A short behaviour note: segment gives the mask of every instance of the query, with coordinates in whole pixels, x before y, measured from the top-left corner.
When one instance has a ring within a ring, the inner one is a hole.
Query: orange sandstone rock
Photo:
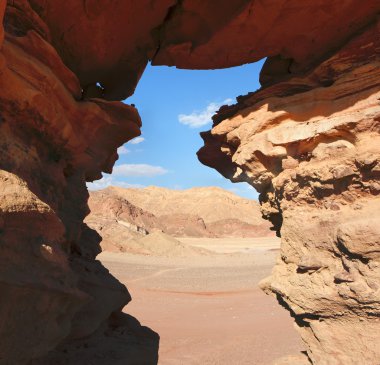
[[[146,0],[134,1],[92,0],[80,1],[72,0],[60,1],[30,0],[32,6],[50,28],[53,44],[64,61],[76,74],[84,87],[100,82],[104,89],[104,98],[119,100],[131,95],[148,61],[152,60],[153,64],[176,66],[181,68],[202,69],[225,68],[255,61],[270,56],[268,62],[272,64],[272,56],[286,59],[290,66],[285,68],[285,74],[304,71],[334,50],[368,24],[376,19],[380,6],[377,0],[368,0],[358,5],[357,1],[334,2],[327,0],[317,0],[306,3],[295,0],[258,1],[246,0],[223,1],[177,0]]]
[[[380,275],[379,249],[380,203],[377,187],[379,176],[376,168],[380,155],[380,82],[380,52],[379,23],[369,27],[305,75],[292,77],[263,88],[257,92],[239,98],[236,105],[222,108],[215,116],[212,131],[203,134],[205,145],[197,154],[202,162],[215,168],[233,181],[249,181],[260,193],[263,214],[273,223],[282,239],[281,257],[274,269],[271,277],[262,284],[265,291],[276,295],[280,303],[290,311],[308,348],[308,355],[312,363],[318,365],[363,364],[367,365],[380,363],[380,352],[378,347],[380,324],[380,291],[377,282]]]
[[[148,61],[185,68],[223,68],[267,58],[260,78],[264,87],[258,92],[239,98],[236,105],[222,108],[215,117],[213,130],[203,134],[206,146],[198,153],[202,162],[215,168],[233,181],[247,181],[261,192],[262,211],[282,237],[282,256],[266,286],[293,315],[308,349],[309,358],[316,365],[354,364],[371,365],[379,363],[379,269],[377,217],[379,213],[379,26],[377,22],[380,6],[379,0],[353,1],[244,0],[219,2],[192,0],[115,1],[111,0],[11,0],[0,0],[0,20],[6,6],[4,29],[0,27],[0,215],[0,278],[2,298],[0,302],[0,362],[6,364],[101,363],[110,353],[122,361],[157,363],[158,337],[130,318],[120,317],[120,310],[130,299],[127,289],[115,280],[95,259],[100,250],[98,235],[82,222],[88,213],[86,182],[100,178],[103,172],[110,172],[117,157],[117,147],[139,134],[141,122],[136,108],[117,102],[132,93]]]
[[[26,1],[15,1],[8,4],[5,20],[6,35],[1,51],[6,63],[0,72],[1,91],[0,96],[1,111],[0,128],[0,176],[1,186],[0,209],[0,277],[2,297],[0,308],[2,323],[0,327],[0,364],[22,364],[46,354],[66,339],[74,340],[92,334],[107,321],[111,314],[124,306],[131,299],[126,288],[110,275],[94,257],[100,252],[99,237],[95,235],[90,236],[82,221],[88,212],[85,181],[101,177],[101,171],[110,171],[117,157],[116,150],[119,145],[140,134],[140,119],[135,108],[116,102],[109,102],[99,99],[81,100],[81,87],[76,76],[66,67],[49,41],[49,31]]]

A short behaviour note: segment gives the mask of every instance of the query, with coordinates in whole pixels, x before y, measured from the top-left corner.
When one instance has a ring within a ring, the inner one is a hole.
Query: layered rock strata
[[[128,317],[120,318],[120,310],[130,299],[128,291],[95,260],[99,247],[99,237],[82,222],[88,211],[85,182],[100,178],[102,172],[110,172],[117,157],[117,147],[139,134],[140,121],[136,108],[117,102],[132,93],[148,61],[186,68],[223,68],[267,58],[261,75],[263,90],[239,99],[233,108],[223,108],[216,117],[213,131],[204,135],[206,146],[200,154],[200,159],[233,180],[246,180],[260,191],[264,215],[273,222],[283,241],[282,256],[266,289],[273,292],[295,317],[313,363],[318,364],[379,364],[379,255],[378,209],[379,175],[378,125],[379,121],[379,27],[375,25],[380,9],[379,0],[333,2],[329,0],[302,2],[295,0],[234,1],[162,0],[157,1],[71,0],[0,0],[0,19],[4,18],[4,29],[0,27],[0,167],[0,282],[2,293],[0,304],[0,364],[51,363],[110,363],[106,356],[115,355],[120,363],[157,363],[157,337]],[[114,353],[115,340],[119,345],[133,344],[128,352]]]
[[[28,0],[49,28],[53,44],[67,66],[75,72],[85,90],[92,94],[98,82],[101,86],[96,93],[109,100],[121,100],[132,93],[149,59],[156,65],[167,65],[191,69],[207,69],[224,68],[257,61],[264,57],[280,56],[290,62],[292,73],[306,70],[326,54],[333,51],[364,27],[375,20],[380,10],[378,0],[365,0],[358,5],[357,0],[334,1],[326,0],[316,0],[305,2],[297,0],[265,0],[261,1],[245,0],[222,1],[182,0],[82,0],[51,1],[43,0]],[[21,0],[12,0],[17,4]],[[277,73],[282,68],[276,67]]]
[[[48,353],[64,342],[70,343],[92,335],[99,327],[108,328],[111,315],[121,310],[130,300],[129,292],[94,258],[100,251],[100,237],[83,224],[84,217],[88,214],[86,181],[101,177],[101,171],[110,171],[117,157],[116,150],[119,145],[140,134],[140,119],[135,108],[116,102],[109,102],[99,99],[83,99],[83,91],[77,78],[64,64],[51,44],[50,31],[26,1],[10,1],[6,10],[5,26],[6,34],[1,48],[0,79],[1,88],[0,103],[1,112],[0,125],[0,282],[1,290],[0,311],[0,364],[25,364]],[[112,328],[124,327],[123,320],[118,324],[113,317]],[[157,342],[157,335],[149,333],[148,337]],[[157,357],[157,343],[153,352]],[[3,10],[6,2],[1,2]]]
[[[202,162],[215,168],[233,181],[247,181],[259,191],[263,215],[272,222],[282,240],[281,255],[270,278],[262,283],[264,290],[277,296],[280,303],[289,310],[308,349],[308,355],[313,364],[324,365],[360,364],[371,365],[380,363],[380,348],[376,345],[380,339],[380,152],[380,26],[378,22],[369,27],[307,73],[295,76],[289,75],[254,93],[238,98],[238,103],[230,107],[223,107],[215,116],[212,130],[203,134],[205,145],[198,154]]]

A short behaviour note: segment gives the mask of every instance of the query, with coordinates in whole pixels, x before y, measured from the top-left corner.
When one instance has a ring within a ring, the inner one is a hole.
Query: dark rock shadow
[[[113,314],[107,322],[93,334],[89,337],[71,341],[66,341],[45,357],[41,359],[31,361],[28,365],[133,365],[154,365],[158,364],[159,335],[148,327],[142,326],[137,319],[127,314],[119,312]]]

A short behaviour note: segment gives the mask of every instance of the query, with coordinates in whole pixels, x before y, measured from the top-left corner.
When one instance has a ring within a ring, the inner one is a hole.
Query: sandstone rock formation
[[[142,0],[138,1],[86,0],[80,2],[73,0],[60,1],[28,0],[49,28],[53,44],[65,63],[78,77],[82,86],[94,86],[99,82],[102,86],[102,97],[119,101],[132,93],[149,59],[156,65],[171,65],[183,68],[202,69],[225,68],[259,60],[264,57],[280,55],[292,61],[292,71],[304,70],[353,36],[357,31],[376,19],[379,8],[378,0],[368,0],[358,5],[357,1],[332,2],[328,0],[316,0],[306,4],[297,0],[256,1],[248,0],[219,1],[183,0]]]
[[[64,341],[74,341],[89,336],[100,327],[107,327],[110,316],[130,301],[129,293],[95,258],[100,251],[99,236],[84,225],[83,220],[88,213],[86,181],[101,177],[101,171],[110,171],[117,157],[116,147],[139,134],[140,118],[135,108],[120,103],[108,102],[101,99],[83,100],[81,86],[76,76],[65,66],[50,42],[50,31],[26,1],[10,1],[6,7],[5,26],[6,34],[1,50],[0,74],[1,94],[0,138],[1,142],[0,169],[1,192],[0,203],[0,275],[1,289],[0,364],[22,364],[45,355]],[[5,2],[1,1],[0,9],[4,10]],[[157,338],[152,338],[156,342],[153,354],[157,349]]]
[[[0,364],[27,364],[32,358],[39,363],[81,363],[80,358],[102,365],[122,334],[141,334],[138,341],[125,339],[134,345],[131,352],[114,355],[136,364],[146,354],[146,364],[157,362],[157,337],[127,319],[120,319],[119,311],[130,299],[128,292],[95,259],[99,250],[99,237],[82,222],[88,211],[85,182],[100,178],[102,172],[110,172],[117,157],[117,147],[139,134],[140,120],[136,108],[117,102],[132,93],[148,61],[187,68],[216,68],[232,66],[268,57],[261,74],[262,91],[240,98],[235,106],[222,108],[215,118],[212,132],[203,134],[206,146],[199,154],[201,160],[233,180],[248,181],[260,191],[264,215],[270,219],[282,238],[282,255],[266,288],[277,295],[280,302],[290,310],[308,347],[308,357],[316,365],[355,364],[372,365],[380,363],[379,342],[379,207],[379,26],[377,22],[380,6],[379,0],[356,1],[240,0],[236,1],[162,0],[151,1],[75,0],[0,0],[0,19],[4,19],[4,29],[0,26],[0,177],[2,194],[0,200],[0,275],[1,289]],[[105,343],[104,352],[93,343]]]
[[[89,205],[91,212],[86,218],[85,222],[92,228],[96,230],[102,238],[101,246],[105,251],[127,251],[139,253],[136,243],[142,236],[158,230],[175,237],[259,237],[272,235],[269,222],[262,220],[259,205],[256,201],[245,199],[223,189],[212,187],[183,190],[173,190],[155,187],[149,187],[142,189],[127,189],[116,187],[110,187],[103,190],[90,192]]]
[[[233,181],[249,181],[260,193],[263,214],[271,221],[282,239],[281,256],[270,279],[263,283],[264,290],[274,293],[282,305],[289,309],[308,348],[308,354],[313,364],[324,365],[359,364],[376,364],[380,362],[380,350],[378,346],[380,327],[380,226],[379,170],[380,158],[380,50],[379,23],[370,26],[306,74],[288,77],[247,96],[240,97],[234,106],[222,108],[214,118],[214,125],[212,131],[202,134],[206,144],[198,153],[202,162],[215,168]]]

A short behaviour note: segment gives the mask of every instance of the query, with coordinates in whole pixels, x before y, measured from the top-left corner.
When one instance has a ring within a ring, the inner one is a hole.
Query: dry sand
[[[279,242],[275,238],[251,239],[206,239],[180,238],[182,242],[212,251],[213,254],[168,257],[134,255],[125,253],[103,253],[98,257],[112,273],[129,288],[133,301],[125,308],[126,312],[136,317],[142,324],[151,328],[160,334],[160,357],[159,364],[235,365],[246,364],[269,365],[272,361],[282,356],[299,352],[304,349],[293,327],[292,320],[287,312],[279,306],[274,298],[265,295],[258,287],[258,282],[269,274],[278,254]]]

